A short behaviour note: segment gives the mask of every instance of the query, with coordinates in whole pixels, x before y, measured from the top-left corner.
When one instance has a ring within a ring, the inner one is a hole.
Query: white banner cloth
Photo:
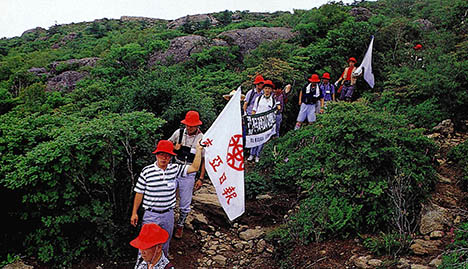
[[[239,87],[228,103],[212,125],[205,133],[201,142],[205,147],[205,168],[217,192],[218,199],[229,219],[231,221],[243,214],[245,210],[244,181],[244,163],[241,112],[240,102],[241,94],[241,88]]]
[[[363,71],[364,73],[363,77],[372,89],[374,86],[374,75],[372,69],[372,55],[374,36],[372,36],[372,38],[366,53],[363,60],[361,64],[354,72],[356,75],[360,75]]]

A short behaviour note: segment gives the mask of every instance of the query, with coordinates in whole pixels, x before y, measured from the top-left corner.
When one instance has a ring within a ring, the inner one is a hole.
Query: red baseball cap
[[[327,72],[326,72],[322,75],[322,79],[328,79],[329,81],[330,77],[330,74]]]
[[[267,85],[273,87],[271,88],[275,88],[275,87],[274,83],[270,80],[265,80],[264,82],[264,86],[262,87],[266,87]]]
[[[313,74],[308,80],[311,82],[320,82],[320,79],[318,75],[317,74]]]
[[[172,142],[168,140],[160,140],[158,143],[156,150],[151,153],[156,154],[157,154],[162,152],[170,154],[176,156],[174,155],[178,155],[173,151],[174,147]]]
[[[422,47],[422,45],[420,44],[416,44],[418,45],[414,46],[415,51],[416,50],[420,50]]]
[[[200,121],[199,114],[197,111],[188,111],[186,114],[185,119],[180,122],[188,126],[197,126],[202,125],[202,122]]]
[[[255,84],[255,85],[260,83],[264,83],[264,77],[263,79],[262,75],[257,75],[255,78],[254,82],[252,83]]]
[[[160,227],[160,226],[154,223],[148,223],[144,224],[137,238],[136,238],[129,243],[135,248],[144,250],[152,247],[158,244],[164,243],[168,240],[169,236],[168,232]]]
[[[352,57],[348,59],[348,62],[353,61],[355,63],[357,63],[357,60],[353,57]]]

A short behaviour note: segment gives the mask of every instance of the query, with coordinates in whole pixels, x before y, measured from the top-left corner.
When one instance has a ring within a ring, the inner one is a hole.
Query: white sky
[[[185,0],[0,0],[0,38],[7,37],[19,36],[25,31],[37,27],[42,27],[46,29],[55,24],[67,24],[73,22],[91,21],[104,18],[117,19],[123,16],[139,16],[173,20],[187,15],[202,14],[227,10],[234,11],[238,10],[242,11],[247,10],[254,12],[264,12],[287,11],[293,12],[293,9],[310,9],[325,4],[329,0],[195,0],[189,1]],[[345,0],[345,4],[353,1]]]

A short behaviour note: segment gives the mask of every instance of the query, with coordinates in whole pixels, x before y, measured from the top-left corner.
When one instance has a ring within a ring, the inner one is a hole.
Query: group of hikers
[[[135,193],[130,224],[137,228],[139,222],[138,209],[143,206],[142,227],[138,236],[129,243],[139,250],[137,262],[134,268],[174,268],[169,259],[169,247],[172,236],[178,239],[182,239],[185,221],[191,210],[193,191],[198,189],[202,186],[205,176],[203,145],[199,144],[204,134],[199,130],[202,123],[198,111],[188,111],[181,123],[185,126],[176,130],[169,139],[159,141],[154,152],[156,161],[142,169],[134,188]],[[306,119],[310,124],[316,120],[316,113],[323,113],[327,102],[334,101],[336,93],[340,92],[340,100],[351,101],[356,81],[354,74],[356,59],[351,57],[348,61],[349,65],[340,77],[334,84],[330,83],[330,73],[324,73],[320,78],[318,74],[313,74],[299,93],[299,103],[300,109],[297,119],[295,129],[299,129]],[[270,80],[266,80],[259,74],[253,81],[254,88],[248,91],[242,99],[242,114],[247,115],[253,115],[276,108],[276,132],[274,136],[278,137],[285,103],[291,91],[291,85],[287,85],[282,89],[278,87]],[[250,154],[247,160],[258,162],[264,144],[250,149]],[[177,193],[179,197],[179,216],[176,224],[174,211]],[[341,83],[340,91],[334,89]],[[229,95],[224,97],[229,100]]]

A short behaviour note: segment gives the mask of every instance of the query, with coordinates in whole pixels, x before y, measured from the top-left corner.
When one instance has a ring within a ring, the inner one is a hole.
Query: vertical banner
[[[205,133],[201,142],[205,147],[205,168],[216,190],[218,199],[229,219],[231,221],[243,214],[245,210],[244,185],[244,165],[243,146],[240,97],[241,99],[241,88],[239,87],[228,103],[212,125]]]
[[[363,60],[361,64],[354,72],[358,75],[362,74],[363,71],[364,73],[363,77],[372,89],[374,86],[374,75],[372,69],[372,54],[373,46],[374,36],[372,36],[370,43]]]

